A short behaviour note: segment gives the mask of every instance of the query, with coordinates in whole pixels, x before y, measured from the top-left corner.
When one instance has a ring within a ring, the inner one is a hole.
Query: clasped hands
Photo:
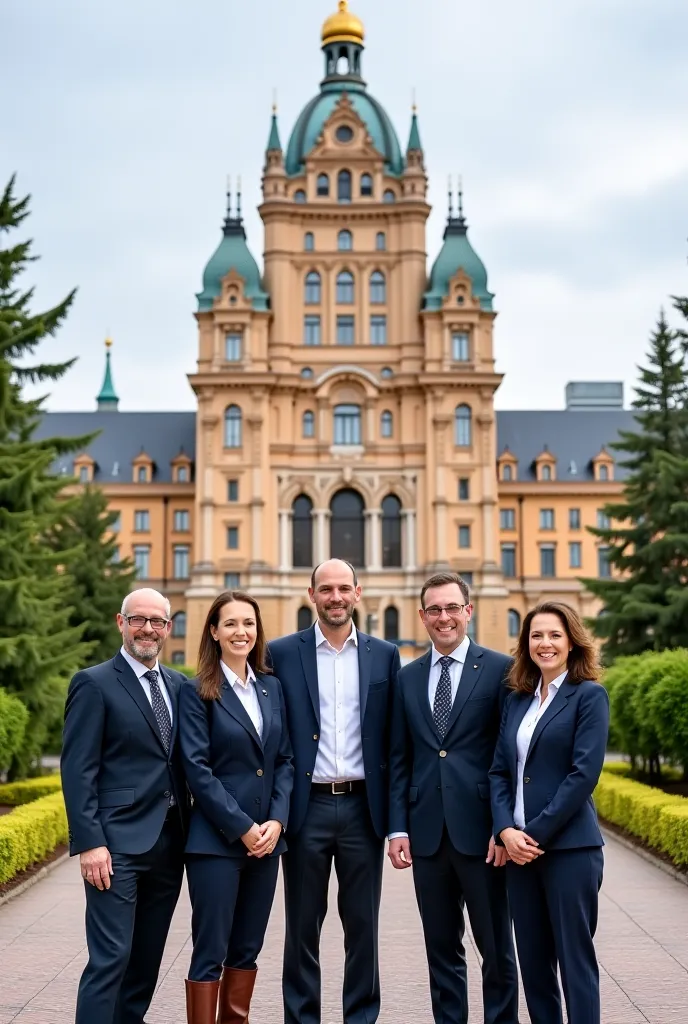
[[[272,852],[282,833],[282,824],[275,820],[270,820],[259,826],[256,822],[241,838],[248,851],[248,855],[259,859]]]
[[[393,866],[397,869],[402,869],[410,867],[412,863],[410,840],[405,837],[390,839],[388,847],[388,855]],[[495,844],[494,837],[490,837],[486,863],[493,863],[496,868],[503,867],[510,858],[510,853],[506,844],[502,847]]]

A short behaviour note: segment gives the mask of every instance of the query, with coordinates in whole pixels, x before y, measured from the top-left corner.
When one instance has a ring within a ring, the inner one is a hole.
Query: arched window
[[[337,304],[354,304],[354,278],[351,272],[347,271],[341,271],[337,277],[336,282],[336,300]]]
[[[472,442],[472,416],[470,406],[463,404],[456,407],[455,414],[455,445],[461,447],[470,447]]]
[[[315,435],[315,417],[313,411],[308,410],[303,413],[302,422],[302,436],[305,438],[313,438]]]
[[[187,619],[186,612],[180,611],[173,616],[172,621],[172,637],[181,638],[186,637],[187,623]]]
[[[295,499],[292,506],[292,565],[297,568],[311,567],[313,558],[313,523],[312,516],[313,504],[307,496],[302,494]]]
[[[361,419],[361,409],[359,405],[351,404],[339,404],[334,407],[334,445],[358,445],[362,444]]]
[[[520,633],[521,625],[521,618],[519,612],[513,609],[508,609],[508,636],[511,638],[518,638]]]
[[[546,464],[542,466],[542,481],[551,481],[552,477],[552,470],[550,464]]]
[[[338,237],[338,251],[351,251],[353,247],[353,242],[352,233],[346,229],[339,232]]]
[[[383,195],[383,201],[386,203],[394,203],[396,200],[396,196],[394,191],[390,189],[386,189]]]
[[[351,202],[352,194],[352,179],[351,172],[347,170],[341,170],[338,175],[338,202],[347,203]]]
[[[317,178],[316,193],[318,197],[329,197],[330,185],[328,174],[320,173]]]
[[[236,405],[230,405],[225,412],[225,447],[230,448],[242,448],[242,413],[240,408]]]
[[[599,481],[608,481],[609,475],[608,466],[605,464],[599,464]]]
[[[360,183],[360,193],[362,197],[371,197],[373,193],[373,180],[371,174],[365,173],[361,176]]]
[[[306,202],[306,192],[302,189],[298,189],[294,194],[294,201],[297,203],[302,204]]]
[[[345,559],[358,568],[365,566],[365,544],[364,501],[357,491],[350,489],[339,490],[334,496],[330,504],[330,557]]]
[[[382,501],[382,567],[401,567],[402,563],[401,520],[401,501],[394,495],[389,495]]]
[[[314,251],[314,236],[312,232],[306,232],[304,236],[304,251]]]
[[[393,435],[393,416],[392,412],[388,410],[384,410],[381,414],[381,436],[384,438],[391,438]]]
[[[389,606],[385,609],[384,616],[384,639],[390,642],[395,642],[400,639],[399,635],[400,631],[399,626],[399,613],[397,608],[393,606]]]
[[[305,304],[310,305],[318,305],[321,301],[321,281],[320,274],[316,271],[311,271],[306,275],[305,282]]]
[[[375,271],[371,274],[370,281],[370,304],[386,304],[386,279],[384,274],[380,271]]]
[[[376,236],[376,251],[386,251],[386,236],[385,232],[378,232]]]
[[[503,466],[502,473],[502,480],[509,483],[512,479],[512,469],[511,465],[507,464]]]
[[[298,632],[308,629],[312,624],[313,617],[312,612],[312,608],[309,606],[303,605],[298,609],[297,618],[297,628]]]

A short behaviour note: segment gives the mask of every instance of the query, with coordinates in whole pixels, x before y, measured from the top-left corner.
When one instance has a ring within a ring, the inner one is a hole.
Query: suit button
[[[163,795],[165,798],[169,798],[171,794],[170,795],[170,791],[165,791]]]
[[[313,735],[313,740],[316,741],[318,740],[318,735],[317,733]]]
[[[256,773],[258,775],[256,776],[262,777],[264,773],[262,769],[258,769]]]
[[[440,750],[439,755],[441,758],[445,758],[447,756],[447,752],[444,750]]]
[[[311,777],[311,773],[310,772],[306,772],[306,777]]]
[[[531,781],[530,778],[531,777],[525,777],[523,781],[524,781],[525,784],[529,783]]]

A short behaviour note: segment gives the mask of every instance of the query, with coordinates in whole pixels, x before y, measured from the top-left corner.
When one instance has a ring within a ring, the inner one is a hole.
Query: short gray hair
[[[161,597],[165,603],[166,611],[166,616],[169,620],[171,617],[171,607],[169,599],[168,599],[158,592],[149,588],[140,588],[143,589],[147,589]],[[129,593],[123,600],[120,612],[122,616],[126,616],[126,610],[129,600],[132,596],[141,591],[135,590]]]

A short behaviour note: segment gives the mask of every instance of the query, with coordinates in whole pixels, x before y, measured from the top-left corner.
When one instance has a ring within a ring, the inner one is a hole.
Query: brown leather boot
[[[187,1020],[188,1024],[216,1024],[216,1018],[220,981],[202,982],[197,982],[185,980],[186,996]]]
[[[245,970],[230,968],[225,968],[221,978],[217,1024],[249,1024],[249,1010],[256,979],[257,969],[251,970]]]

